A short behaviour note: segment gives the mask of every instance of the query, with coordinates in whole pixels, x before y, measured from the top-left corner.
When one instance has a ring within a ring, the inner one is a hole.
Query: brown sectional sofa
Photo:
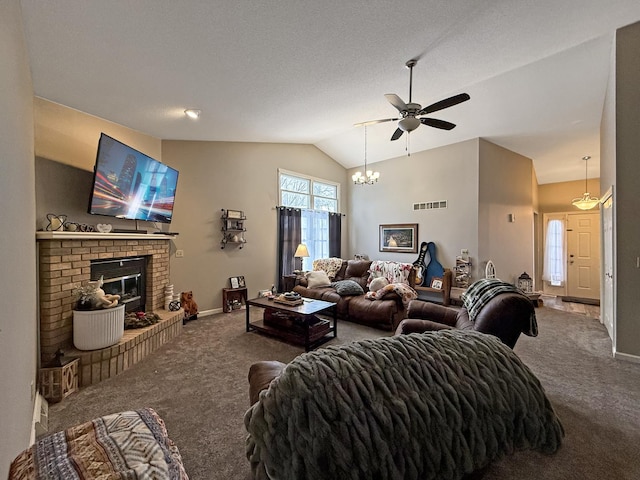
[[[337,303],[337,314],[340,319],[347,320],[387,330],[395,330],[402,319],[406,318],[407,310],[400,297],[394,294],[387,295],[383,300],[369,300],[363,295],[340,296],[333,287],[319,287],[309,288],[305,277],[300,276],[296,281],[294,291],[307,298],[329,301]],[[334,281],[347,280],[353,280],[362,286],[366,294],[368,290],[367,281],[372,261],[360,260],[343,260],[341,267],[335,276]],[[411,287],[415,287],[415,270],[412,270],[408,279]]]

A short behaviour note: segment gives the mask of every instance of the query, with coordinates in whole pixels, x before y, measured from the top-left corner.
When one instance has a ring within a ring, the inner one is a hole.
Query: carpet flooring
[[[183,334],[132,368],[111,379],[84,389],[49,407],[49,431],[54,432],[105,414],[148,406],[154,408],[165,421],[170,436],[179,448],[191,480],[248,479],[249,469],[245,454],[244,412],[249,407],[247,373],[252,362],[263,360],[278,360],[287,362],[303,352],[302,348],[254,332],[245,333],[244,311],[202,317],[185,325]],[[514,350],[540,379],[566,430],[563,446],[555,455],[546,455],[531,451],[517,452],[494,463],[474,478],[497,479],[540,479],[559,480],[615,478],[621,480],[640,479],[640,464],[637,454],[640,443],[640,364],[613,360],[611,353],[611,343],[603,326],[594,318],[542,307],[536,310],[540,334],[535,338],[521,336]],[[390,335],[391,333],[348,322],[340,322],[338,336],[331,344]]]

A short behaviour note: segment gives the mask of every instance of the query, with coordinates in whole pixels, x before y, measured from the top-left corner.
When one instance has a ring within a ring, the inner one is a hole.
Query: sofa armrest
[[[282,373],[286,365],[284,363],[277,361],[261,361],[251,365],[248,375],[249,385],[250,406],[254,404],[258,401],[260,392],[268,388],[271,382]]]
[[[413,318],[427,320],[447,325],[452,327],[456,325],[458,314],[458,310],[440,305],[419,300],[414,300],[409,303],[407,314],[407,318]]]
[[[430,331],[435,331],[449,329],[453,329],[454,327],[448,325],[427,320],[412,318],[407,318],[400,322],[394,334],[396,335],[415,333],[424,333]]]

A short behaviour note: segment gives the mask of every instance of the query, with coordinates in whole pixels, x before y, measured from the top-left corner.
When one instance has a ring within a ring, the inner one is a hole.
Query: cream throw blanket
[[[446,330],[427,334],[411,334],[363,341],[321,349],[301,355],[292,361],[244,416],[248,433],[247,454],[255,478],[276,480],[311,479],[457,479],[515,450],[532,449],[551,454],[559,449],[564,431],[538,380],[511,349],[492,336],[470,331]]]

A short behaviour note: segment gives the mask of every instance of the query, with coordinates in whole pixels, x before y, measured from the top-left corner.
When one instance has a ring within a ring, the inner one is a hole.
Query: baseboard
[[[640,363],[640,356],[622,353],[618,352],[614,352],[613,355],[615,359],[617,359],[634,363]]]
[[[560,296],[561,300],[564,302],[578,303],[591,305],[595,305],[599,306],[600,304],[600,300],[598,299],[591,299],[578,297],[564,296]]]
[[[30,446],[34,444],[37,438],[47,433],[48,431],[48,402],[39,392],[35,397],[32,421],[32,425],[30,439]]]

